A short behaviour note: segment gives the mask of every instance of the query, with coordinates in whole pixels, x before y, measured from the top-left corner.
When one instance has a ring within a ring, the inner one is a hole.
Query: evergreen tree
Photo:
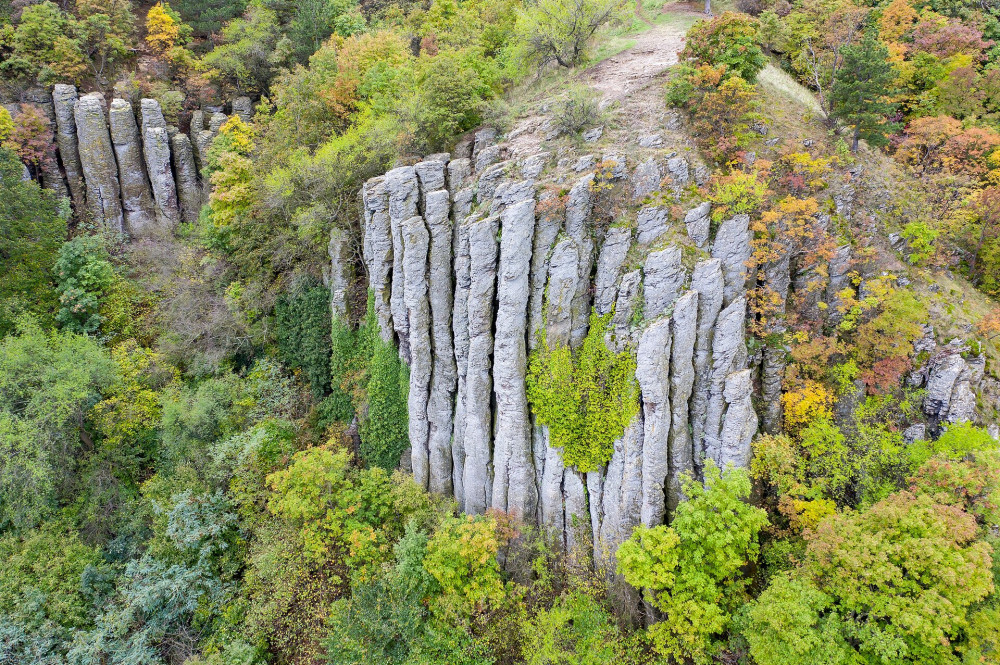
[[[889,135],[898,129],[898,124],[888,119],[896,111],[897,105],[888,101],[887,96],[897,75],[889,61],[888,48],[879,40],[876,28],[871,28],[866,33],[860,44],[845,46],[841,51],[843,63],[836,73],[831,94],[833,116],[854,127],[852,151],[856,153],[861,137],[876,146],[886,145]]]

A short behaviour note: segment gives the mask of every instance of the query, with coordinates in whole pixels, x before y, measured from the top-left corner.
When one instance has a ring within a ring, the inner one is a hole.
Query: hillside
[[[1000,14],[975,2],[717,2],[710,18],[701,4],[580,2],[202,3],[164,5],[33,3],[0,7],[0,180],[0,269],[0,541],[0,663],[217,665],[392,663],[403,665],[1000,663],[1000,305],[1000,125],[994,104]]]

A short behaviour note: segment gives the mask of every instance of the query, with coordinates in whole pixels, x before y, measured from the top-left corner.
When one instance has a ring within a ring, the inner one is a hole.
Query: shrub
[[[279,351],[283,360],[291,367],[300,369],[305,373],[313,393],[317,398],[329,393],[331,381],[330,359],[331,339],[331,319],[328,289],[320,285],[302,286],[277,302],[275,308],[276,338]]]
[[[685,48],[680,54],[682,58],[694,59],[695,63],[709,65],[713,67],[724,66],[723,76],[727,78],[734,75],[740,77],[749,84],[753,84],[756,80],[757,75],[768,62],[758,44],[759,22],[751,17],[733,12],[726,12],[717,17],[699,22],[688,31]]]
[[[64,329],[74,332],[93,333],[99,328],[102,318],[98,312],[101,304],[101,298],[111,286],[115,278],[115,272],[100,237],[83,235],[66,242],[60,250],[54,269],[56,276],[60,305],[55,317]]]
[[[597,124],[600,120],[599,99],[594,95],[593,90],[585,86],[576,86],[571,88],[566,97],[556,104],[554,119],[555,126],[561,131],[571,134],[575,134],[587,127]]]
[[[632,350],[614,353],[606,347],[604,336],[612,315],[599,316],[595,313],[590,318],[590,328],[581,348],[575,354],[566,344],[551,349],[544,338],[528,360],[527,394],[538,423],[548,426],[551,446],[563,448],[563,460],[567,467],[574,466],[583,472],[595,470],[610,460],[615,440],[620,437],[639,409],[639,391],[635,376],[636,362]]]
[[[584,61],[589,54],[589,46],[598,29],[613,19],[622,6],[621,0],[539,0],[519,12],[517,30],[524,42],[529,60],[542,65],[554,61],[564,67],[573,67]]]
[[[485,99],[492,97],[492,92],[477,72],[456,53],[443,53],[428,60],[418,82],[419,94],[416,113],[418,140],[431,149],[444,148],[457,135],[474,127],[479,124]]]

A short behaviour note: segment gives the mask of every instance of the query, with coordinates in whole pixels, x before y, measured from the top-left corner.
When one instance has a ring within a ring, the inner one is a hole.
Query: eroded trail
[[[690,16],[691,20],[674,20],[656,25],[636,37],[636,45],[599,63],[582,74],[580,80],[600,91],[605,101],[620,101],[649,84],[655,77],[678,61],[678,52],[684,47],[684,36],[688,27],[700,14],[686,10],[670,10],[670,14]]]

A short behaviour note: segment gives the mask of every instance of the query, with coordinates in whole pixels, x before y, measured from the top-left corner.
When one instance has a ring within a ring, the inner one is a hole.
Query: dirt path
[[[670,21],[656,25],[637,36],[635,46],[605,60],[584,72],[579,78],[600,92],[605,102],[622,100],[645,86],[664,70],[678,61],[678,52],[684,47],[684,37],[689,23],[685,21]],[[696,14],[685,9],[668,11],[673,14],[692,14],[692,19]]]

